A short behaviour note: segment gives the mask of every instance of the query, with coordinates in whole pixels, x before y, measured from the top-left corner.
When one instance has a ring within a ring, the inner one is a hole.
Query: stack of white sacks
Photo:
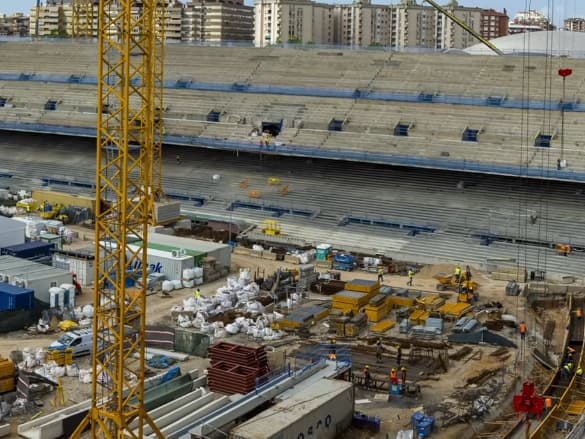
[[[32,370],[38,374],[56,382],[58,377],[69,376],[79,376],[79,370],[76,364],[61,366],[57,365],[54,361],[47,362],[47,353],[45,349],[39,348],[33,350],[29,348],[26,348],[22,351],[23,355],[23,361],[17,365],[19,369]]]
[[[262,304],[256,300],[259,292],[259,286],[251,280],[251,274],[249,270],[241,270],[238,277],[228,277],[226,286],[219,288],[214,297],[201,297],[197,299],[193,297],[183,300],[183,306],[174,306],[172,312],[178,315],[177,324],[183,328],[194,327],[217,338],[240,333],[244,333],[254,337],[269,340],[281,338],[284,334],[271,328],[272,323],[282,318],[280,313],[265,313]],[[211,316],[215,316],[232,309],[251,314],[252,318],[239,317],[234,322],[224,326],[222,322],[209,323],[207,319]]]
[[[168,293],[174,290],[184,288],[191,288],[197,285],[203,284],[203,268],[199,267],[184,269],[182,273],[182,279],[172,280],[166,280],[162,282],[162,288],[163,292]]]

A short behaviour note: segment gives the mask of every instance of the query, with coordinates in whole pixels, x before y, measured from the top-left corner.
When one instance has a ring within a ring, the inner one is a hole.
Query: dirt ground
[[[461,361],[451,361],[449,373],[440,375],[439,381],[426,381],[422,383],[421,397],[388,403],[385,396],[360,389],[356,391],[356,400],[369,400],[356,405],[356,409],[371,415],[379,416],[382,420],[382,431],[378,434],[368,433],[352,430],[342,437],[347,439],[395,437],[396,433],[407,425],[413,412],[424,404],[441,402],[464,383],[466,378],[487,367],[500,367],[502,376],[509,382],[515,380],[514,375],[519,372],[514,366],[515,354],[502,364],[488,355],[495,347],[472,347],[477,351],[483,351],[481,359],[470,359],[466,358]],[[504,295],[506,282],[492,280],[487,276],[472,267],[474,278],[480,285],[480,302],[497,301],[502,303],[507,313],[516,315],[520,320],[525,319],[530,324],[523,299]],[[170,309],[192,295],[192,290],[185,289],[172,292],[170,298],[159,294],[148,296],[147,303],[147,323],[152,324],[172,324]],[[12,350],[20,350],[27,348],[45,347],[57,338],[57,335],[32,335],[22,332],[0,335],[0,355],[7,357]],[[240,268],[248,268],[254,272],[270,274],[279,268],[295,268],[295,265],[237,255],[232,255],[232,273],[237,273]],[[446,264],[427,266],[415,275],[412,288],[427,292],[435,292],[436,281],[432,278],[433,274],[440,272],[453,272],[455,266]],[[80,383],[77,378],[64,377],[63,381],[67,406],[89,398],[91,391],[90,386]],[[437,438],[461,438],[463,432],[469,432],[469,426],[460,425],[432,434]],[[193,357],[179,364],[184,371],[207,366],[209,360]],[[407,276],[384,275],[384,284],[406,288]],[[341,272],[342,281],[356,278],[376,280],[377,274],[358,272]],[[212,295],[225,281],[219,280],[201,287],[202,295]],[[93,297],[91,289],[86,289],[78,301],[80,305],[92,303]],[[45,399],[45,406],[40,409],[43,415],[56,409],[51,406],[52,394]],[[294,349],[296,338],[292,337],[288,345],[276,348],[277,352]],[[78,359],[80,369],[90,367],[88,358]],[[508,331],[505,335],[514,340],[518,337],[513,331]],[[27,419],[10,419],[10,421],[22,422]]]

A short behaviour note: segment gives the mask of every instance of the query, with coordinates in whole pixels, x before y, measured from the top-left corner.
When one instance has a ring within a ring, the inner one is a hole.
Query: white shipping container
[[[149,273],[160,273],[165,275],[170,280],[181,280],[183,271],[185,269],[194,268],[194,260],[193,256],[183,255],[174,256],[169,252],[152,249],[148,249],[147,255],[148,263],[148,269]],[[131,250],[135,251],[139,248],[134,246],[128,246]],[[133,267],[137,269],[141,267]]]
[[[57,253],[53,253],[53,266],[76,274],[79,283],[84,286],[92,285],[94,278],[94,259],[78,258],[67,255]]]
[[[229,439],[290,439],[318,437],[320,439],[333,439],[350,426],[354,411],[354,393],[353,384],[345,381],[324,378],[307,387],[295,386],[295,393],[289,395],[280,402],[247,421],[234,428],[229,435]]]

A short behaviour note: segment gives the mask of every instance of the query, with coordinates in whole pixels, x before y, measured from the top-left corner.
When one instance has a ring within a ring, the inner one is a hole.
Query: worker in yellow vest
[[[462,274],[461,267],[458,265],[457,265],[454,272],[454,277],[456,282],[459,283],[461,282],[461,272]]]
[[[382,264],[378,265],[377,270],[378,278],[378,282],[380,283],[384,281],[383,274],[384,276],[384,268]]]
[[[197,301],[201,296],[201,292],[199,288],[197,288],[193,294],[194,294],[194,297]]]

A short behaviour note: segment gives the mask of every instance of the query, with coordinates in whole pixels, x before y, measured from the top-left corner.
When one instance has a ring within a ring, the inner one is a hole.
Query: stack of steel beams
[[[211,359],[211,365],[208,369],[208,382],[210,390],[227,394],[232,394],[236,393],[243,394],[249,393],[255,389],[257,379],[266,375],[270,372],[266,353],[263,347],[257,348],[253,348],[224,342],[220,342],[210,347],[209,352]]]

